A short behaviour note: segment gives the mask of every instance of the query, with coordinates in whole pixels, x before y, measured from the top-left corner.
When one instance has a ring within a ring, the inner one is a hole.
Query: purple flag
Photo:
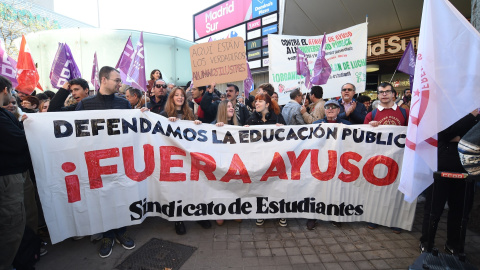
[[[7,55],[6,51],[5,51],[3,42],[2,42],[0,38],[0,55],[1,59],[0,64],[0,75],[4,76],[10,80],[12,84],[13,88],[15,88],[18,84],[16,77],[17,71],[16,67],[17,63],[14,59]]]
[[[416,60],[415,54],[412,43],[410,41],[407,45],[403,55],[397,67],[397,70],[410,75],[410,89],[412,89],[415,70]]]
[[[144,47],[143,36],[143,32],[141,32],[140,38],[138,42],[133,62],[132,62],[128,71],[127,76],[126,84],[132,83],[131,86],[142,90],[146,92],[147,90],[146,85],[145,64]]]
[[[132,44],[131,37],[129,37],[122,53],[119,59],[115,68],[119,70],[121,77],[122,81],[129,85],[130,85],[127,81],[127,74],[134,57],[135,53],[134,49]]]
[[[321,85],[325,84],[328,80],[331,73],[331,68],[327,61],[325,57],[325,52],[324,47],[326,43],[326,33],[324,33],[322,44],[318,53],[317,58],[315,62],[313,73],[313,77],[311,79],[311,83],[315,85]]]
[[[245,99],[247,99],[249,95],[249,93],[253,91],[254,85],[254,80],[253,80],[250,68],[248,62],[247,63],[247,70],[248,74],[246,79],[244,81],[244,95]]]
[[[60,43],[55,57],[52,66],[50,73],[50,77],[51,83],[54,88],[60,88],[67,82],[72,79],[78,78],[82,77],[80,71],[74,59],[70,49],[67,44]]]
[[[312,85],[311,86],[310,76],[311,76],[309,68],[308,61],[304,52],[298,46],[296,53],[296,58],[297,56],[296,63],[296,67],[297,75],[301,75],[305,77],[305,85],[307,89],[310,89]]]
[[[91,82],[94,87],[95,92],[96,90],[97,92],[100,87],[100,84],[98,75],[99,71],[97,57],[96,53],[95,51],[93,65],[92,69]]]

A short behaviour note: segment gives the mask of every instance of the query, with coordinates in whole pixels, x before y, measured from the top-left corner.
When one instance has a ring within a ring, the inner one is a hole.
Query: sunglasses
[[[351,88],[344,88],[340,91],[346,92],[344,91],[353,91],[353,89]]]
[[[328,110],[333,109],[339,108],[337,106],[333,105],[329,105],[325,106],[325,109],[330,109]]]
[[[155,87],[158,88],[167,88],[167,85],[163,84],[165,85],[157,84],[155,84]]]

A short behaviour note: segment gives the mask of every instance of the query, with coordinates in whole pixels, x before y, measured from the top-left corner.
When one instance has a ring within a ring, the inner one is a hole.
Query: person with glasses
[[[76,110],[94,110],[117,109],[131,109],[130,103],[126,99],[115,96],[122,84],[122,82],[119,71],[109,66],[105,66],[100,69],[99,73],[100,87],[97,94],[83,99],[77,104]]]
[[[103,66],[99,72],[100,88],[97,94],[83,99],[79,102],[76,108],[77,111],[82,110],[97,110],[120,109],[130,109],[132,108],[128,100],[116,96],[115,94],[119,89],[122,84],[122,82],[119,71],[109,66]],[[134,240],[129,237],[127,233],[126,227],[120,227],[122,228],[113,229],[103,233],[103,236],[99,250],[99,257],[104,258],[109,257],[111,254],[115,239],[126,249],[129,250],[135,248]]]
[[[27,96],[23,98],[22,97],[22,102],[23,112],[28,113],[37,113],[38,111],[40,101],[34,96]]]
[[[306,123],[305,122],[300,111],[302,106],[301,106],[303,98],[302,92],[298,89],[297,89],[290,92],[290,96],[291,100],[285,105],[282,111],[282,115],[287,125],[303,125]]]
[[[341,88],[341,94],[342,98],[338,100],[340,107],[340,113],[338,117],[346,120],[353,124],[363,124],[367,114],[367,110],[365,106],[361,103],[357,102],[354,97],[356,90],[356,86],[350,83],[345,83]]]
[[[167,101],[167,86],[166,82],[162,79],[158,79],[153,86],[153,90],[152,91],[153,95],[150,99],[150,101],[147,106],[150,111],[159,114],[165,109],[165,105]]]
[[[388,125],[407,126],[408,122],[408,117],[409,111],[399,106],[395,102],[395,97],[396,93],[392,85],[387,82],[382,82],[378,87],[377,94],[378,92],[378,99],[380,102],[378,108],[367,114],[364,121],[364,124],[369,124],[375,127],[379,125]]]
[[[379,103],[378,108],[367,114],[364,121],[364,124],[369,124],[374,127],[381,125],[386,125],[407,126],[408,122],[408,116],[409,112],[396,104],[395,101],[396,92],[391,84],[387,82],[382,82],[378,87],[377,91]],[[367,228],[372,229],[376,229],[379,225],[372,223],[367,223]],[[401,234],[401,229],[396,227],[391,227],[392,231],[397,234]]]
[[[311,88],[311,94],[310,98],[312,102],[313,103],[309,105],[311,111],[307,112],[307,107],[303,106],[302,105],[301,112],[302,116],[306,124],[311,124],[316,121],[320,119],[324,118],[325,114],[324,106],[325,102],[323,99],[323,88],[320,86],[316,85]]]

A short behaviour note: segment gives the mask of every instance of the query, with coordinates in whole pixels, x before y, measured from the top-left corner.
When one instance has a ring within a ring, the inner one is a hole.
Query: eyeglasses
[[[110,80],[115,81],[117,84],[121,84],[122,82],[122,80],[121,79],[117,79],[113,80],[114,79],[107,79]]]
[[[347,91],[353,91],[353,89],[351,88],[344,88],[340,91],[344,92]]]
[[[393,93],[393,91],[391,90],[386,90],[384,91],[377,91],[378,95],[387,94]]]
[[[167,88],[167,85],[163,84],[165,85],[157,84],[155,84],[155,87],[158,88]]]
[[[326,109],[331,110],[329,109],[334,109],[339,108],[337,106],[333,105],[329,105],[325,106],[325,108]]]

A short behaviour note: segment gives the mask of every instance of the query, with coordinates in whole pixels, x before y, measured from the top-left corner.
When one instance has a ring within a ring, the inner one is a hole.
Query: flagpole
[[[395,75],[397,70],[395,70],[390,81],[390,83],[391,83],[394,77],[394,75]]]

